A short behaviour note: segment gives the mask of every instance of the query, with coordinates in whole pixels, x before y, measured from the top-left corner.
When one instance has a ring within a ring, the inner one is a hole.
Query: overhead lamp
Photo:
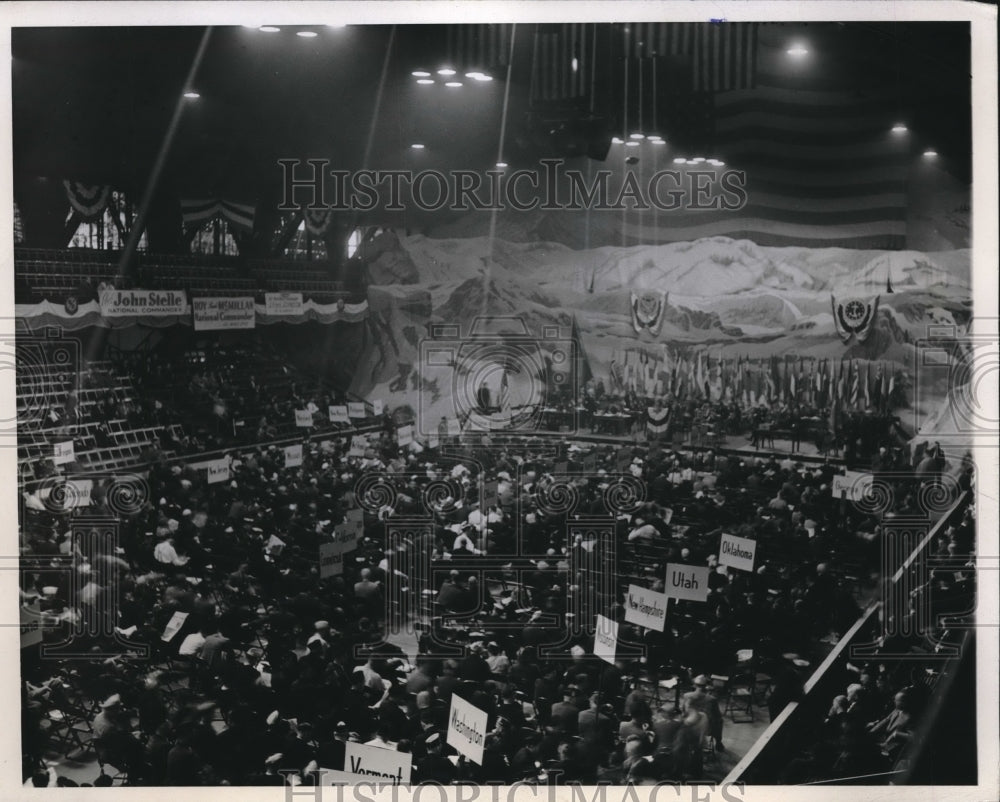
[[[696,157],[691,160],[691,163],[701,163],[706,161],[706,157]]]
[[[183,97],[190,99],[196,99],[200,98],[200,94],[198,92],[191,90],[183,92]]]
[[[412,71],[411,75],[418,78],[425,78],[430,77],[431,73],[427,71],[423,70],[416,70]]]
[[[425,145],[420,143],[413,143],[410,147],[415,150],[421,150],[425,148]]]
[[[679,157],[674,159],[673,158],[673,163],[676,164],[686,164],[688,160],[684,157]]]
[[[258,30],[269,33],[279,32],[281,30],[279,27],[270,25],[263,25],[265,26],[260,26]]]
[[[645,138],[643,134],[639,133],[634,133],[630,134],[630,139],[635,140],[642,140]]]
[[[653,140],[649,140],[651,141],[653,145],[664,145],[668,144],[664,140],[660,139],[657,139]]]
[[[456,81],[450,81],[445,83],[445,86],[451,88],[455,88],[463,86],[462,82]]]
[[[923,154],[924,157],[936,157],[939,155],[938,154],[935,150],[931,149],[927,149]]]
[[[437,69],[437,73],[442,76],[452,76],[456,74],[456,70],[449,68],[442,68],[438,70]]]
[[[808,55],[809,51],[805,47],[801,45],[794,45],[786,51],[787,54],[794,57],[800,57]]]
[[[426,85],[433,84],[436,82],[432,79],[428,78],[421,78],[416,81],[417,84]]]
[[[623,144],[623,140],[617,136],[612,138],[612,144]]]
[[[639,142],[634,140],[629,141],[624,144],[628,147],[637,147],[639,146]]]
[[[300,31],[296,32],[296,35],[303,38],[314,38],[319,35],[314,31],[307,30],[305,31]]]
[[[507,162],[500,161],[496,163],[496,167],[499,168],[505,168],[509,166]]]
[[[902,123],[896,123],[891,130],[894,133],[904,133],[908,131],[908,129],[906,125]]]

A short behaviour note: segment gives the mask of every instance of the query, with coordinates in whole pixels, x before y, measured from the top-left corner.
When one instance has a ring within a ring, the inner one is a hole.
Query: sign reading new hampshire
[[[255,305],[253,296],[244,297],[216,297],[192,299],[193,322],[195,331],[215,330],[251,329],[255,327]]]
[[[448,720],[447,743],[478,765],[482,765],[485,739],[487,732],[487,713],[453,693],[451,700],[451,707]]]
[[[657,592],[638,586],[629,584],[625,607],[625,621],[653,630],[660,632],[664,631],[667,608],[667,594]]]
[[[747,571],[752,571],[754,567],[756,545],[756,541],[727,534],[723,534],[721,539],[719,557],[719,564]]]
[[[101,314],[105,317],[126,317],[178,315],[187,312],[187,299],[184,290],[153,290],[131,289],[126,290],[110,289],[100,292],[100,302]]]

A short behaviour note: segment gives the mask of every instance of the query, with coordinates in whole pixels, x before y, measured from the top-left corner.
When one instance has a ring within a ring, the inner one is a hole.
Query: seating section
[[[20,302],[37,302],[43,300],[61,300],[85,284],[95,289],[103,281],[119,288],[138,287],[164,289],[183,289],[194,294],[259,294],[280,291],[301,292],[318,302],[329,303],[349,296],[344,283],[330,279],[336,268],[335,263],[267,260],[247,260],[236,257],[211,257],[181,254],[158,254],[140,253],[136,255],[136,269],[123,276],[118,263],[120,252],[83,249],[59,249],[16,248],[15,253],[15,277],[21,285],[27,287],[28,297],[18,297]]]

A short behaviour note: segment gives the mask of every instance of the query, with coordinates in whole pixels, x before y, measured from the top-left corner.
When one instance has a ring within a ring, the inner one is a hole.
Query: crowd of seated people
[[[725,748],[722,707],[735,721],[734,678],[750,676],[746,713],[768,701],[772,714],[801,692],[802,670],[817,663],[859,614],[858,599],[879,569],[878,516],[830,495],[834,466],[647,447],[595,448],[596,469],[582,469],[585,444],[563,443],[558,464],[549,446],[528,441],[453,453],[398,447],[390,432],[373,433],[368,451],[351,456],[346,438],[306,442],[303,465],[286,468],[283,449],[234,450],[230,480],[209,484],[204,471],[166,460],[151,468],[144,496],[125,512],[107,495],[95,494],[92,510],[118,517],[116,544],[81,548],[70,514],[31,508],[22,520],[22,599],[38,607],[50,626],[45,643],[66,639],[91,659],[40,659],[36,646],[23,651],[25,776],[47,782],[46,758],[92,748],[101,762],[101,782],[120,769],[131,783],[179,785],[315,783],[318,769],[342,769],[344,742],[353,741],[412,753],[414,781],[643,782],[702,779],[714,751]],[[670,603],[663,633],[624,622],[624,589],[631,583],[662,591],[667,562],[710,567],[707,601]],[[482,765],[459,756],[447,743],[447,713],[454,693],[489,713]],[[319,549],[360,505],[364,526],[339,575],[320,578]],[[597,612],[619,620],[621,649],[614,666],[595,657],[589,622]],[[755,571],[745,572],[717,564],[722,531],[757,540]],[[616,564],[574,527],[579,517],[608,521]],[[431,523],[401,539],[388,539],[386,525],[418,515]],[[896,507],[913,508],[921,479],[897,479]],[[384,635],[389,618],[413,632],[415,643]],[[496,498],[480,507],[482,482],[495,482]],[[615,502],[612,485],[642,489]],[[605,594],[593,592],[602,573],[613,578]]]

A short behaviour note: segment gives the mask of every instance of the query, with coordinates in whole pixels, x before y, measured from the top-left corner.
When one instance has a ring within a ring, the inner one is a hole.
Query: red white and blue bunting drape
[[[79,182],[64,180],[63,182],[71,208],[76,212],[83,221],[92,221],[100,218],[108,204],[111,188],[107,185],[86,185]]]
[[[310,235],[317,237],[322,237],[327,233],[333,219],[333,213],[332,209],[311,210],[304,207],[303,214],[306,229]]]
[[[204,223],[218,218],[222,218],[234,226],[248,232],[253,230],[255,207],[228,200],[215,198],[207,199],[181,199],[182,217],[184,225],[186,229],[203,225]]]

